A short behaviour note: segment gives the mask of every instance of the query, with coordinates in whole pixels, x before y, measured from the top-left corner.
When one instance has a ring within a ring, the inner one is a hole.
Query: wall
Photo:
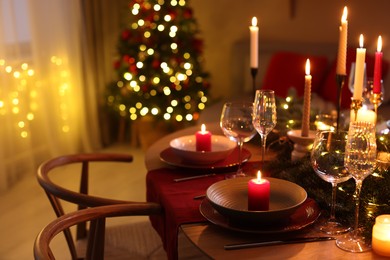
[[[328,45],[334,52],[334,58],[337,54],[338,28],[343,8],[346,4],[349,12],[348,17],[349,24],[348,39],[348,47],[357,47],[359,35],[363,33],[365,37],[365,45],[367,52],[374,53],[376,49],[377,36],[382,34],[384,57],[390,61],[390,27],[386,24],[389,20],[388,15],[390,8],[390,0],[357,0],[351,1],[329,0],[247,0],[243,1],[229,0],[192,0],[190,3],[194,11],[194,15],[200,26],[202,36],[205,42],[205,49],[206,69],[212,74],[212,87],[211,96],[227,98],[241,94],[243,87],[246,91],[251,89],[248,55],[249,55],[249,25],[252,17],[256,16],[259,21],[259,40],[260,48],[271,45],[285,46],[292,45],[296,46],[301,44],[305,46]],[[268,57],[264,61],[260,54],[259,67],[260,73],[257,80],[261,82],[261,75],[264,71]],[[387,97],[390,91],[389,80],[384,79],[387,90]]]

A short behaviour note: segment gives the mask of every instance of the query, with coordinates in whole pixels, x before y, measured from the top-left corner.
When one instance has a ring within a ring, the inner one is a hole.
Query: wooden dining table
[[[199,170],[178,166],[161,160],[161,153],[168,148],[171,140],[178,137],[194,134],[201,126],[194,126],[170,134],[162,138],[147,149],[145,157],[145,164],[148,171],[147,176],[147,201],[162,203],[164,210],[164,216],[151,217],[152,224],[162,238],[169,259],[296,259],[386,259],[371,251],[360,253],[354,253],[343,251],[337,247],[334,240],[315,242],[274,245],[232,250],[227,250],[223,247],[230,244],[245,243],[267,240],[277,240],[297,237],[326,236],[315,228],[323,220],[321,216],[312,224],[293,232],[283,232],[276,234],[249,232],[242,230],[237,230],[214,224],[209,221],[201,214],[199,208],[203,200],[193,198],[204,194],[210,185],[224,179],[224,172],[218,172],[207,177],[180,182],[174,182],[175,178],[194,176],[201,174]],[[248,143],[243,146],[252,155],[244,165],[244,170],[253,175],[260,166],[261,153],[260,144]],[[222,134],[218,123],[207,124],[207,129],[214,134]],[[268,156],[273,157],[271,151]]]

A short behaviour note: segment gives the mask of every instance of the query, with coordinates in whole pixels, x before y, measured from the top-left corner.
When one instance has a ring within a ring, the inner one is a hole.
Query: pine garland
[[[284,136],[276,138],[271,139],[270,149],[274,149],[276,144],[278,153],[277,160],[269,162],[266,166],[265,170],[270,173],[272,177],[288,180],[302,186],[307,192],[309,197],[314,198],[321,208],[328,214],[330,210],[331,196],[331,184],[324,181],[316,175],[310,163],[309,154],[307,157],[297,161],[290,161],[291,153],[293,149],[293,144]],[[376,216],[383,214],[390,214],[390,182],[389,163],[378,164],[373,174],[369,176],[364,180],[360,197],[359,224],[367,238],[371,240],[372,227],[375,221]],[[348,226],[353,226],[354,222],[355,206],[353,195],[355,188],[355,183],[353,179],[338,185],[336,211],[336,216],[339,221]],[[389,134],[381,134],[377,136],[378,152],[389,152]]]

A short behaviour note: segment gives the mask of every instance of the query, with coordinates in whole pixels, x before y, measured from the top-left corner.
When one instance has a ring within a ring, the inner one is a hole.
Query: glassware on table
[[[343,250],[351,252],[362,252],[370,250],[370,246],[358,228],[359,222],[359,215],[360,193],[363,181],[368,175],[372,174],[376,164],[376,148],[375,125],[367,122],[351,122],[348,134],[347,142],[345,150],[345,166],[348,171],[356,182],[356,187],[354,195],[355,205],[355,221],[353,230],[344,235],[336,239],[336,245]]]
[[[243,143],[248,141],[252,139],[256,134],[256,130],[252,123],[253,103],[249,102],[226,102],[223,107],[220,120],[220,126],[225,136],[234,141],[236,141],[239,148],[238,159],[238,168],[236,173],[225,176],[227,178],[243,177],[247,175],[242,171],[242,151]]]
[[[362,93],[363,100],[363,104],[366,105],[367,108],[373,110],[374,108],[374,104],[373,104],[371,99],[373,88],[373,80],[372,78],[368,78],[366,82],[366,84],[363,89],[363,95]],[[378,106],[380,106],[382,102],[384,93],[384,87],[383,80],[381,80],[381,86],[382,100],[379,101]]]
[[[318,176],[325,181],[332,184],[332,193],[330,217],[326,222],[319,227],[322,232],[332,235],[341,234],[347,232],[350,228],[344,226],[337,221],[335,215],[336,196],[338,183],[344,182],[350,179],[351,175],[347,171],[344,166],[344,158],[346,142],[348,133],[345,131],[340,131],[336,132],[328,130],[323,131],[319,130],[316,133],[311,154],[311,165]]]
[[[317,130],[322,130],[320,131],[328,130],[332,131],[336,129],[337,127],[337,115],[332,113],[333,114],[325,114],[324,113],[316,115],[316,118],[314,123],[316,126]]]
[[[254,103],[253,120],[253,124],[255,128],[261,137],[262,147],[262,169],[264,166],[264,160],[266,148],[266,142],[267,136],[273,129],[276,125],[277,121],[277,116],[275,99],[274,90],[257,90],[255,96]]]
[[[348,80],[348,87],[351,93],[353,94],[354,93],[354,89],[355,71],[355,62],[352,62],[351,65],[350,72]],[[364,65],[363,85],[363,91],[366,88],[367,80],[366,63]]]

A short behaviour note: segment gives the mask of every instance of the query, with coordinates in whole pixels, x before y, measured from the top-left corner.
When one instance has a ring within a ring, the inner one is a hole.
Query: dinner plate
[[[312,224],[317,220],[320,215],[320,209],[317,203],[311,198],[307,198],[305,202],[289,217],[287,221],[281,224],[275,225],[277,224],[264,226],[264,225],[259,226],[253,225],[241,225],[238,223],[232,222],[226,217],[222,215],[214,209],[209,200],[206,197],[201,203],[199,208],[201,213],[207,220],[216,225],[230,230],[235,231],[247,233],[262,234],[275,234],[296,231],[300,230]]]
[[[189,135],[176,138],[170,141],[170,146],[177,155],[187,162],[194,164],[212,164],[219,161],[223,160],[237,147],[237,143],[231,140],[225,136],[219,135],[212,135],[211,140],[211,151],[197,151],[196,146],[196,140],[195,135]]]
[[[238,165],[238,147],[223,160],[210,164],[198,164],[191,162],[186,161],[175,153],[171,147],[164,149],[160,154],[160,159],[164,162],[170,165],[183,168],[198,169],[219,169],[233,167]],[[249,160],[251,156],[251,152],[243,147],[242,154],[242,161],[245,162]]]
[[[270,184],[269,210],[259,211],[248,210],[248,182],[254,177],[240,177],[242,178],[228,179],[217,182],[211,185],[207,190],[206,195],[213,207],[221,214],[227,217],[232,221],[267,225],[270,223],[281,222],[286,221],[307,198],[307,193],[302,187],[292,182],[282,179],[266,177]]]

